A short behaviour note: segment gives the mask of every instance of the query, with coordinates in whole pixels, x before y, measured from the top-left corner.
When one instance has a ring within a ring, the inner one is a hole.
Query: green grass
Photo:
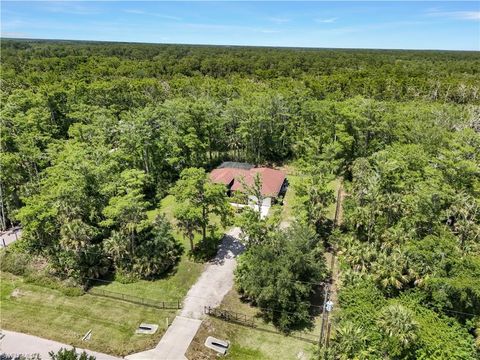
[[[336,179],[329,183],[329,188],[333,190],[335,199],[337,198],[339,188],[341,184],[342,180],[341,178],[336,178]],[[335,216],[336,206],[336,201],[330,205],[327,210],[327,216],[330,220],[334,220]]]
[[[292,222],[295,218],[294,213],[295,213],[294,208],[296,204],[295,202],[296,198],[295,190],[293,184],[300,179],[295,173],[295,169],[290,166],[285,168],[285,170],[287,173],[287,178],[289,182],[289,186],[288,187],[284,198],[282,215],[281,216],[282,221],[288,222]]]
[[[122,356],[130,353],[144,350],[155,346],[163,334],[166,326],[166,317],[172,320],[175,314],[174,310],[160,310],[111,299],[98,297],[87,294],[80,296],[66,296],[59,291],[32,284],[25,283],[22,278],[3,272],[0,276],[1,282],[0,288],[1,308],[1,327],[5,329],[27,333],[58,341],[80,347],[85,347],[93,350]],[[160,325],[159,331],[154,335],[135,335],[135,330],[141,322],[156,323]],[[92,328],[92,338],[87,342],[81,341],[82,336]]]
[[[281,334],[270,324],[266,323],[259,318],[256,321],[257,327],[253,328],[209,317],[202,325],[190,347],[186,354],[189,359],[201,358],[215,359],[215,354],[206,350],[203,344],[207,336],[213,336],[221,339],[225,339],[231,341],[231,348],[227,356],[228,359],[257,359],[261,360],[296,359],[299,354],[303,353],[305,359],[310,359],[316,346],[309,341],[318,340],[320,320],[319,316],[315,320],[315,325],[314,329],[305,331],[297,331],[288,336]],[[248,316],[254,316],[258,314],[258,309],[240,301],[238,294],[235,290],[231,290],[222,301],[221,308],[235,311]]]

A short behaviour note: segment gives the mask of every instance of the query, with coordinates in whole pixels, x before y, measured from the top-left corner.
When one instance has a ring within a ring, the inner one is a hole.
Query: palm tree
[[[418,323],[414,320],[412,312],[407,308],[399,304],[393,304],[386,307],[381,311],[377,322],[379,327],[384,334],[388,349],[386,349],[389,355],[397,356],[404,355],[407,350],[412,346],[417,338]]]
[[[345,321],[336,328],[335,335],[333,340],[334,346],[337,351],[335,351],[338,355],[338,359],[343,360],[347,360],[356,359],[360,358],[361,353],[366,352],[366,343],[368,339],[362,327],[360,327],[349,321]]]
[[[395,249],[391,254],[384,252],[379,253],[376,263],[372,267],[376,282],[385,290],[401,290],[410,280],[409,272],[404,254],[399,250]]]

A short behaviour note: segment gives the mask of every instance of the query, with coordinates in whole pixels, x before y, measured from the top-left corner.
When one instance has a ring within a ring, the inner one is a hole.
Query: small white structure
[[[141,323],[136,331],[136,334],[153,334],[157,331],[159,326],[156,324]]]
[[[327,312],[331,312],[333,310],[333,306],[334,304],[330,299],[328,302],[327,300],[326,306],[326,310]]]
[[[230,343],[231,342],[227,341],[221,340],[210,336],[206,339],[205,344],[205,346],[223,355],[225,355],[229,347]]]

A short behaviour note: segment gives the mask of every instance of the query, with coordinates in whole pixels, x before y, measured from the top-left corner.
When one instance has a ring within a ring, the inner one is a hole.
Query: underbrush
[[[39,255],[33,255],[26,252],[21,241],[18,241],[0,252],[0,270],[17,276],[21,276],[24,282],[60,291],[67,296],[79,296],[85,293],[83,289],[78,283],[71,279],[62,279],[54,275],[51,270],[46,259]]]

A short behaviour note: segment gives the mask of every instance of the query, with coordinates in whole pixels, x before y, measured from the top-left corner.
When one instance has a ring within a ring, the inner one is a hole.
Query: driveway
[[[12,243],[21,237],[21,228],[17,227],[8,230],[4,232],[0,232],[0,247],[5,247]]]
[[[56,352],[63,348],[71,349],[72,346],[34,336],[16,332],[4,330],[1,330],[4,336],[0,341],[0,354],[19,354],[28,355],[39,354],[42,359],[46,360],[50,359],[49,352],[52,351]],[[95,356],[97,360],[116,360],[121,358],[88,350],[85,350],[89,355]],[[77,348],[77,353],[83,352],[84,350]]]
[[[184,355],[199,328],[204,317],[204,307],[208,306],[215,307],[219,305],[224,297],[233,285],[233,272],[236,265],[236,261],[235,257],[245,249],[239,240],[240,232],[240,228],[234,228],[225,234],[216,257],[210,262],[198,280],[190,289],[186,295],[180,315],[176,317],[164,335],[159,343],[154,349],[144,352],[133,354],[126,357],[127,359],[132,360],[148,359],[151,360],[182,360],[187,359]]]

